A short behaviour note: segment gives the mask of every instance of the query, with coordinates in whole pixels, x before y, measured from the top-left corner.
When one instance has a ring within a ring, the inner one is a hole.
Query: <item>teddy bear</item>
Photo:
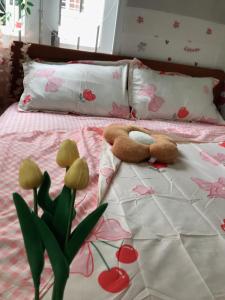
[[[175,162],[179,154],[176,142],[168,136],[161,134],[155,133],[147,129],[134,126],[130,125],[111,124],[104,129],[103,135],[105,139],[108,143],[112,145],[112,153],[122,161],[133,163],[138,163],[146,160],[150,160],[152,162],[159,162],[166,163],[170,164]]]

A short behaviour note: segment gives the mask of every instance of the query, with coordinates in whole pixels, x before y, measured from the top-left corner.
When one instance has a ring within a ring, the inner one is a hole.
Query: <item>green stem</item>
[[[120,247],[113,245],[105,241],[99,241],[114,248],[119,249]]]
[[[37,300],[41,299],[39,297],[39,287],[35,287],[35,298],[33,299]]]
[[[66,278],[62,281],[55,281],[54,283],[52,295],[52,300],[63,300],[64,294],[65,289],[68,277]]]
[[[94,246],[94,247],[103,261],[107,269],[110,270],[110,268],[108,264],[102,254],[98,248],[94,243],[95,242],[91,242],[92,246]]]
[[[71,197],[72,197],[71,205],[69,215],[67,231],[66,236],[65,242],[65,246],[66,246],[69,240],[70,235],[71,231],[72,224],[73,218],[73,213],[75,201],[76,194],[76,190],[73,190],[72,193]]]
[[[33,189],[34,203],[34,212],[38,217],[38,208],[37,193],[37,188],[35,188]]]

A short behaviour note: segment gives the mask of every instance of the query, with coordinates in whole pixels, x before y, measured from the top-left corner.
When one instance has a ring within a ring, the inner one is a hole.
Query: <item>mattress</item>
[[[37,113],[22,113],[17,111],[17,105],[12,105],[0,119],[0,176],[0,298],[4,300],[8,299],[29,300],[33,299],[33,285],[24,250],[23,242],[11,194],[18,191],[31,205],[32,193],[21,189],[18,184],[18,168],[21,160],[28,156],[36,161],[42,170],[48,170],[52,179],[51,195],[56,196],[63,183],[64,171],[58,167],[55,161],[56,152],[61,141],[68,138],[76,140],[82,157],[86,157],[90,170],[90,183],[87,189],[79,192],[76,199],[77,218],[81,219],[90,212],[101,202],[107,202],[109,205],[103,217],[85,242],[72,263],[70,276],[65,293],[65,300],[73,300],[75,295],[80,300],[96,299],[139,300],[198,300],[225,299],[225,241],[225,133],[224,126],[155,121],[130,121],[112,118],[103,118]],[[178,145],[180,153],[179,159],[173,166],[146,163],[137,165],[124,163],[112,155],[109,145],[103,140],[102,133],[103,127],[112,123],[131,123],[165,133],[169,133],[178,140],[186,142]],[[51,300],[51,285],[53,281],[50,265],[46,262],[45,271],[42,277],[41,292],[44,300]]]

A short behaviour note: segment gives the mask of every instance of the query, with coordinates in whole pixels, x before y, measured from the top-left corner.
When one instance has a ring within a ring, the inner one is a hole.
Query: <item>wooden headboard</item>
[[[131,59],[131,57],[89,52],[67,49],[53,47],[44,45],[35,44],[31,44],[28,48],[27,53],[31,59],[37,59],[54,62],[67,62],[73,60],[97,60],[114,61],[124,59]],[[221,92],[225,79],[225,73],[221,70],[178,64],[153,60],[141,59],[144,64],[150,67],[155,70],[163,71],[168,72],[177,72],[196,77],[213,77],[219,79],[219,83],[214,90],[215,101],[219,96]],[[11,49],[11,61],[12,67],[10,87],[10,98],[17,102],[23,90],[23,83],[22,85],[23,73],[22,63],[24,56],[24,51],[22,51],[24,44],[16,41],[12,44]]]

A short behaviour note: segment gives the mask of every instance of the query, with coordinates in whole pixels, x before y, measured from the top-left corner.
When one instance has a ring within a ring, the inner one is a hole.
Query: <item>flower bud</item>
[[[27,189],[31,189],[38,188],[42,182],[43,176],[40,169],[37,164],[33,161],[29,159],[26,159],[21,162],[19,170],[19,184],[22,188]]]
[[[64,140],[60,145],[60,147],[57,154],[56,161],[60,167],[66,168],[70,167],[77,158],[79,158],[79,154],[76,143],[74,141],[67,139],[68,140]]]
[[[64,179],[64,182],[66,186],[72,189],[80,190],[86,188],[88,184],[89,180],[89,171],[87,163],[84,159],[80,159],[80,158],[73,163],[67,172]]]

